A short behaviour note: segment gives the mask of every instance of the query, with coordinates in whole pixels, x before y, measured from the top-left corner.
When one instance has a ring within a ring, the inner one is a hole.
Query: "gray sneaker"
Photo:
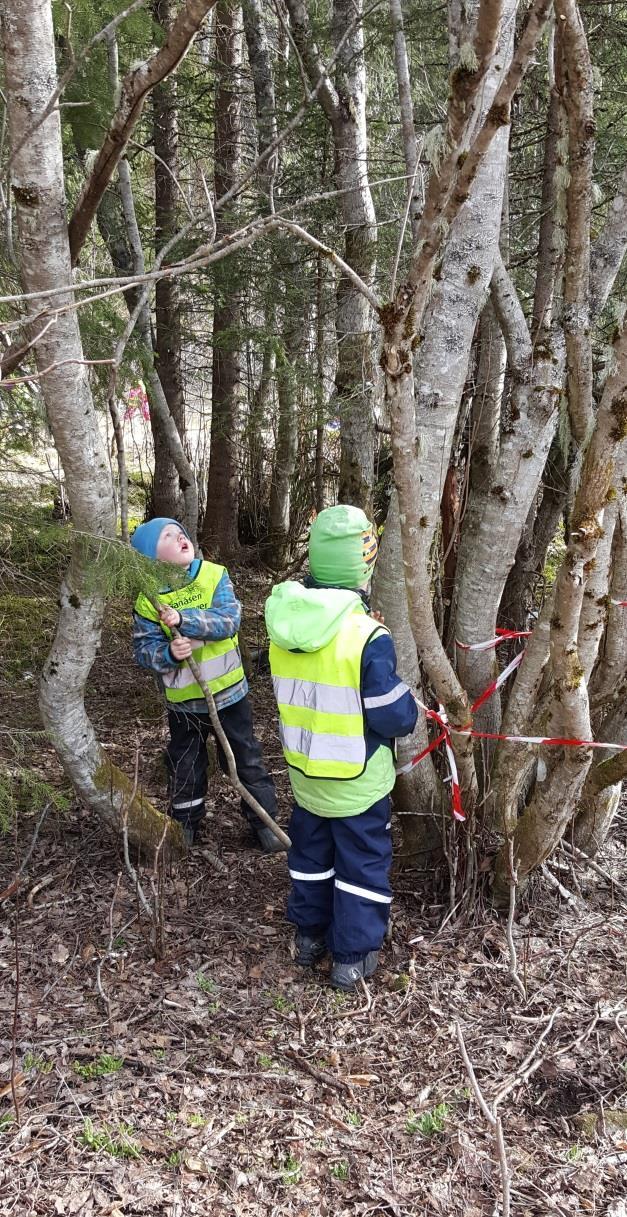
[[[334,961],[329,982],[333,988],[348,992],[354,991],[357,981],[361,978],[366,979],[373,975],[378,965],[378,951],[371,951],[363,959],[353,963],[345,963]]]

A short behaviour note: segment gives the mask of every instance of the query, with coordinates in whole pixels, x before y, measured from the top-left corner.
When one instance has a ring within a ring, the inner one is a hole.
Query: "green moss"
[[[164,817],[152,803],[142,795],[141,790],[134,790],[134,784],[128,776],[113,763],[107,753],[102,751],[100,765],[92,778],[96,789],[104,793],[112,792],[121,796],[124,807],[128,809],[129,838],[141,842],[146,849],[156,849],[162,837],[164,825]],[[176,855],[183,855],[186,851],[182,830],[174,820],[168,820],[166,841],[169,850]]]
[[[584,670],[581,665],[577,654],[575,653],[568,656],[567,667],[562,683],[566,690],[573,691],[579,687],[584,676]]]
[[[615,420],[615,425],[610,432],[611,438],[617,442],[620,442],[627,437],[627,392],[622,392],[613,399],[611,406],[611,412]]]

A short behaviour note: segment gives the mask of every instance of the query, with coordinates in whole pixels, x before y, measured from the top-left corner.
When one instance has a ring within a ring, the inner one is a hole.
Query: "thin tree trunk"
[[[154,178],[155,186],[155,245],[158,250],[167,243],[177,230],[178,197],[180,188],[178,184],[178,100],[176,75],[173,73],[153,89]],[[167,277],[157,282],[155,290],[155,351],[159,378],[182,444],[185,448],[186,423],[181,360],[182,345],[181,324],[181,303],[179,281],[176,277]],[[153,9],[155,20],[167,36],[173,24],[175,12],[173,0],[154,0]],[[175,515],[172,511],[162,509],[163,505],[159,500],[159,488],[155,470],[154,505],[156,515]]]
[[[394,641],[400,674],[420,700],[424,700],[415,642],[410,628],[402,558],[398,497],[393,490],[373,582],[373,605],[383,614]],[[404,855],[414,858],[441,851],[441,828],[446,795],[429,754],[409,772],[397,778],[393,796],[394,812],[400,816]],[[397,741],[397,762],[400,767],[428,746],[427,722],[424,715],[420,713],[412,735]]]
[[[207,551],[222,559],[232,558],[240,551],[238,528],[242,408],[239,334],[241,327],[241,301],[237,259],[232,257],[215,269],[215,298],[213,328],[212,406],[210,460],[208,480],[207,507],[202,533],[202,544]],[[240,7],[225,0],[219,0],[216,9],[216,55],[218,76],[216,89],[214,146],[215,166],[215,195],[218,199],[232,187],[237,177],[240,160],[241,82],[242,28]],[[223,237],[232,225],[232,210],[225,207],[217,215],[216,239]]]
[[[144,299],[140,308],[138,303],[136,322],[141,342],[141,357],[147,394],[149,399],[155,452],[155,501],[165,514],[182,520],[195,543],[198,524],[198,495],[195,474],[183,445],[177,426],[170,412],[166,396],[155,365],[149,300]],[[127,160],[123,158],[119,161],[118,172],[123,210],[135,273],[141,275],[144,271],[144,257],[135,212],[130,171]],[[164,510],[171,505],[172,511]],[[181,505],[181,490],[184,499]]]
[[[421,172],[418,164],[419,150],[416,137],[408,59],[401,0],[389,0],[390,13],[394,38],[394,51],[405,167],[407,178],[408,214],[413,247],[418,237],[418,225],[423,203],[423,184]]]
[[[295,316],[290,313],[290,302],[286,299],[284,309],[284,343],[277,349],[276,369],[278,412],[275,447],[270,494],[268,552],[271,565],[277,570],[285,566],[289,555],[291,493],[298,452],[298,398],[297,377],[295,367],[300,349],[299,335]],[[297,273],[297,260],[291,257],[286,266],[286,280],[291,281]]]
[[[34,353],[39,371],[69,359],[76,361],[70,377],[64,366],[50,372],[41,380],[48,420],[64,470],[75,530],[106,539],[115,537],[115,517],[109,465],[99,430],[86,371],[76,311],[63,309],[70,301],[71,267],[66,217],[59,110],[55,109],[32,131],[33,121],[42,112],[57,83],[52,17],[49,0],[13,0],[0,4],[0,15],[5,74],[4,83],[13,155],[12,186],[18,224],[21,277],[25,292],[50,291],[50,307],[59,309],[56,323],[36,342]],[[60,591],[60,615],[53,645],[44,665],[40,693],[41,716],[64,768],[82,801],[110,828],[120,831],[122,815],[128,802],[129,839],[155,847],[165,829],[173,849],[183,849],[182,834],[174,822],[164,825],[163,817],[139,794],[131,800],[132,786],[99,745],[84,706],[84,689],[99,646],[104,603],[102,593],[86,583],[88,569],[93,581],[93,558],[78,543]]]
[[[590,261],[590,228],[592,205],[592,178],[596,128],[593,113],[594,96],[592,66],[581,16],[575,0],[554,0],[557,18],[558,45],[562,47],[564,80],[563,99],[568,122],[569,142],[569,186],[567,192],[567,243],[564,274],[564,305],[563,320],[566,342],[568,405],[571,429],[574,440],[580,446],[587,442],[593,423],[592,396],[592,352],[590,340],[589,283]]]
[[[619,517],[615,528],[612,561],[612,579],[606,604],[607,620],[604,640],[590,683],[590,694],[595,727],[615,713],[615,708],[627,699],[627,609],[622,602],[627,601],[627,503],[623,500],[618,503]]]
[[[345,260],[369,288],[373,286],[376,264],[376,217],[368,179],[366,113],[366,80],[363,27],[360,19],[363,11],[363,0],[335,0],[333,14],[333,35],[336,48],[343,42],[337,59],[335,87],[327,77],[317,94],[330,124],[334,143],[336,188],[341,191],[338,202],[345,231]],[[362,291],[344,274],[338,283],[336,324],[338,344],[336,395],[341,427],[339,500],[359,505],[371,515],[374,478],[374,390],[375,378],[372,347],[373,320],[370,306]],[[302,0],[286,0],[295,42],[302,58],[312,87],[317,87],[325,71],[309,26],[307,7]]]

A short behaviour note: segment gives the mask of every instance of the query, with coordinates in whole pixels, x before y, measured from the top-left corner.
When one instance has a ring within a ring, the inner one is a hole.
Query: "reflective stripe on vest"
[[[384,630],[363,611],[360,601],[356,603],[355,612],[344,619],[336,636],[326,646],[315,652],[289,652],[272,643],[270,647],[270,664],[279,711],[281,740],[287,764],[310,778],[349,780],[360,777],[366,769],[366,748],[364,710],[361,694],[361,665],[363,650],[370,638]]]
[[[203,680],[210,684],[219,681],[228,674],[241,668],[241,661],[240,652],[236,647],[216,657],[207,657],[199,660],[195,654]],[[196,684],[196,677],[186,663],[170,673],[161,674],[165,687],[181,690]],[[198,640],[191,640],[193,650],[199,649],[206,653],[207,645]]]
[[[236,636],[217,642],[206,642],[196,639],[190,639],[195,659],[199,666],[204,680],[208,683],[213,694],[235,685],[245,678]],[[179,589],[159,594],[160,600],[181,612],[187,609],[207,610],[211,607],[215,591],[225,571],[225,567],[203,560],[195,578]],[[176,668],[162,675],[166,700],[173,703],[204,699],[203,691],[185,660]],[[171,631],[161,623],[157,611],[147,597],[139,595],[135,604],[135,611],[140,615],[160,624],[168,639],[172,637]]]
[[[358,689],[345,688],[301,679],[291,679],[284,677],[273,677],[273,685],[277,702],[292,706],[305,707],[311,710],[334,714],[362,714],[362,706],[360,693]]]

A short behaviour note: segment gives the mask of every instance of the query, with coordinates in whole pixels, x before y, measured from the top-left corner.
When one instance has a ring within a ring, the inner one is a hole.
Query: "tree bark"
[[[457,596],[456,634],[464,643],[475,644],[493,636],[505,583],[515,559],[521,533],[538,489],[557,422],[557,404],[561,390],[563,357],[559,331],[534,350],[520,303],[501,261],[497,259],[493,280],[493,300],[505,338],[513,381],[508,421],[502,429],[499,458],[471,553],[462,570]],[[489,651],[465,651],[459,653],[459,669],[464,686],[473,699],[485,689],[496,673],[495,654]]]
[[[586,452],[581,480],[573,510],[569,544],[556,581],[554,612],[551,620],[550,651],[553,696],[545,734],[584,740],[592,738],[589,697],[578,649],[579,628],[586,585],[595,560],[602,529],[603,514],[613,483],[616,462],[623,458],[627,433],[627,330],[623,329],[614,346],[614,366],[605,384],[593,434]],[[513,837],[519,884],[524,883],[526,876],[552,853],[572,816],[591,764],[592,754],[590,749],[570,747],[550,760],[547,780],[536,787],[530,805],[518,822]],[[507,842],[501,849],[495,868],[495,891],[498,898],[504,898],[508,885],[509,849]]]
[[[394,51],[404,157],[407,178],[408,214],[413,248],[418,236],[418,225],[423,202],[422,177],[418,162],[419,152],[415,129],[411,86],[401,0],[389,0],[390,14],[394,38]]]
[[[368,179],[366,112],[366,81],[363,26],[361,20],[364,0],[334,0],[333,29],[336,50],[343,39],[337,59],[335,87],[328,78],[317,95],[333,132],[336,188],[341,192],[338,202],[345,231],[345,260],[370,289],[374,282],[377,246],[376,217]],[[338,344],[336,394],[341,426],[339,501],[355,504],[371,515],[374,478],[374,369],[372,347],[373,318],[369,303],[358,287],[343,274],[338,284],[336,325]],[[306,69],[311,87],[315,87],[326,73],[310,30],[306,6],[302,0],[286,0],[295,42]]]
[[[237,258],[231,257],[215,269],[215,296],[213,330],[212,407],[210,461],[208,479],[207,509],[202,529],[202,544],[207,551],[223,560],[236,556],[240,549],[238,527],[242,409],[239,334],[241,327],[241,301]],[[216,89],[214,146],[215,168],[214,175],[216,200],[228,192],[235,182],[240,162],[241,85],[240,78],[242,47],[241,10],[227,0],[219,0],[216,10],[216,53],[218,76]],[[224,208],[216,216],[216,241],[230,231],[233,222],[232,209]]]
[[[177,230],[178,194],[178,103],[176,74],[172,73],[153,89],[153,118],[155,205],[155,248],[160,249],[170,240]],[[182,348],[180,281],[175,277],[167,277],[157,282],[155,290],[155,350],[158,376],[183,447],[185,447],[186,423],[181,360]],[[175,21],[173,0],[154,0],[153,9],[155,19],[167,36]],[[161,501],[155,444],[155,467],[154,506],[156,515],[175,516],[177,511],[166,510],[167,503]],[[164,446],[159,435],[159,448]],[[177,498],[181,497],[177,486]]]
[[[270,491],[268,551],[270,564],[276,569],[282,569],[288,561],[290,540],[290,511],[292,486],[298,453],[298,393],[296,364],[300,350],[298,319],[290,312],[290,304],[286,298],[283,312],[284,342],[278,346],[276,358],[276,372],[278,407],[275,448]],[[297,273],[297,259],[291,258],[286,266],[288,283]]]
[[[71,268],[66,217],[59,110],[53,110],[30,135],[34,119],[40,114],[57,83],[51,8],[47,0],[13,0],[0,6],[6,96],[13,158],[12,183],[20,242],[21,279],[26,292],[50,291],[50,308],[63,309],[70,300]],[[182,834],[173,821],[164,825],[163,817],[140,796],[131,801],[132,785],[112,764],[99,745],[84,706],[84,690],[99,645],[104,602],[101,592],[85,585],[87,570],[93,575],[93,560],[78,543],[60,591],[60,613],[55,640],[44,665],[40,694],[41,717],[64,767],[82,801],[110,828],[120,831],[123,809],[128,802],[129,840],[155,846],[166,828],[168,840],[176,851],[184,848]],[[48,420],[64,469],[75,530],[106,539],[115,537],[115,518],[110,470],[98,427],[83,356],[76,311],[59,311],[56,323],[38,341],[33,352],[40,371],[69,358],[76,361],[71,377],[63,366],[47,373],[42,382]]]
[[[593,424],[592,397],[592,351],[590,341],[589,284],[590,262],[590,229],[592,202],[592,178],[596,128],[593,113],[594,95],[592,69],[586,36],[576,0],[555,0],[557,23],[558,44],[563,56],[563,100],[568,123],[569,147],[569,185],[566,193],[567,211],[563,322],[565,332],[568,403],[571,432],[579,447],[587,441]]]
[[[415,641],[410,628],[403,568],[398,501],[397,493],[393,490],[373,581],[373,605],[383,614],[394,641],[400,674],[420,700],[424,700]],[[393,802],[395,814],[399,815],[403,841],[403,852],[408,858],[425,860],[426,855],[441,851],[441,826],[445,811],[446,793],[433,765],[432,757],[428,755],[413,769],[397,778],[394,789]],[[397,741],[397,762],[400,767],[428,746],[427,719],[421,712],[412,735]]]

